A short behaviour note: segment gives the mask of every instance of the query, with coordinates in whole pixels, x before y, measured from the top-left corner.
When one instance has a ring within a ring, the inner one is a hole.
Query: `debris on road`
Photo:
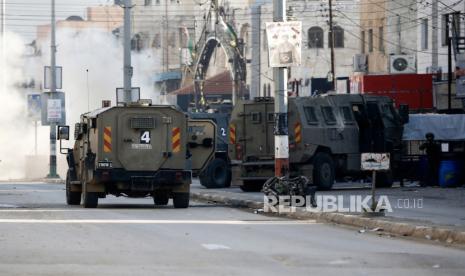
[[[377,227],[372,229],[371,228],[370,232],[381,232],[385,230],[379,227]]]

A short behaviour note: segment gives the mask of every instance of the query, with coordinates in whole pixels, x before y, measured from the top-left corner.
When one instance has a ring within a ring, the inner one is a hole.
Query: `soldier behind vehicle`
[[[435,137],[433,133],[428,133],[424,136],[426,137],[426,142],[420,145],[419,150],[426,150],[427,159],[428,165],[426,175],[426,179],[421,180],[421,186],[437,186],[439,177],[438,175],[439,171],[439,166],[441,159],[441,147],[439,143],[435,141]]]

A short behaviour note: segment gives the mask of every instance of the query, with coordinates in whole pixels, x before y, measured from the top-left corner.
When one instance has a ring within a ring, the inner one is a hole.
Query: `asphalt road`
[[[151,199],[106,198],[97,209],[83,209],[79,207],[69,207],[64,204],[63,185],[30,183],[20,184],[0,183],[0,275],[319,275],[462,275],[465,270],[465,251],[446,247],[366,233],[361,234],[355,229],[348,229],[306,221],[295,221],[259,215],[235,209],[195,202],[186,210],[176,210],[170,207],[154,208]]]

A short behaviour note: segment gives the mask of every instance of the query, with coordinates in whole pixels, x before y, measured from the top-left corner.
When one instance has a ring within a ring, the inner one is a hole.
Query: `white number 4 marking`
[[[140,138],[141,142],[141,143],[150,144],[151,139],[150,136],[150,131],[143,131]]]

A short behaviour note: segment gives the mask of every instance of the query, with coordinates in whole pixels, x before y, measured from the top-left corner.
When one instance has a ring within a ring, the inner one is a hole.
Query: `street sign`
[[[44,69],[44,89],[51,89],[51,67],[49,66],[45,66]],[[56,68],[56,89],[62,89],[62,67],[58,66]]]
[[[49,92],[44,92],[41,96],[41,104],[42,108],[41,117],[42,125],[45,126],[49,125],[53,123],[60,125],[66,125],[65,98],[65,94],[62,92],[57,92],[53,93]]]
[[[27,114],[30,119],[34,121],[38,121],[41,120],[41,95],[39,94],[30,94],[28,95],[27,96]]]
[[[59,99],[48,99],[47,108],[47,120],[50,121],[57,121],[61,120],[61,100]]]
[[[296,21],[288,21],[286,22],[272,22],[266,23],[267,42],[268,42],[269,63],[270,67],[284,67],[299,66],[301,63],[302,31],[302,22]]]
[[[361,166],[362,170],[367,171],[386,171],[390,169],[390,154],[388,153],[362,153],[361,160]]]

